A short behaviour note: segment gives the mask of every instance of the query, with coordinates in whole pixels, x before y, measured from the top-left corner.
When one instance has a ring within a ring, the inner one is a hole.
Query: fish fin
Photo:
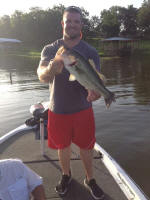
[[[65,50],[64,46],[61,46],[56,53],[56,56],[61,55]]]
[[[102,74],[97,70],[94,62],[93,59],[90,59],[88,60],[91,65],[95,71],[96,71],[100,78],[103,82],[105,84],[106,83],[106,79],[104,75]]]
[[[69,79],[69,81],[75,81],[76,79],[76,77],[72,74],[70,74]]]
[[[97,71],[97,73],[100,78],[104,84],[105,85],[107,81],[104,75]]]
[[[94,69],[96,69],[95,64],[93,60],[94,59],[90,59],[88,60],[91,65]]]

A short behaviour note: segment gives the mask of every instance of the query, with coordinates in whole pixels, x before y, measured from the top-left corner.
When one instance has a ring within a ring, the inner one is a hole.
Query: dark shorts
[[[94,146],[96,140],[95,137],[95,123],[94,116],[92,108],[88,108],[90,109],[85,110],[72,114],[56,114],[52,112],[49,109],[48,118],[48,145],[50,148],[57,149],[62,149],[67,147],[72,143],[76,144],[78,146],[83,149],[92,149]]]

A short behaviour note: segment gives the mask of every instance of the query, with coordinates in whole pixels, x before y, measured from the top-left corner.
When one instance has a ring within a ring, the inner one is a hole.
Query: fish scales
[[[76,80],[83,86],[87,89],[90,90],[94,90],[104,97],[105,103],[108,108],[112,102],[115,101],[115,97],[114,93],[113,93],[105,87],[105,86],[102,79],[99,77],[103,77],[102,76],[96,69],[92,64],[76,51],[75,50],[66,48],[62,46],[59,50],[58,49],[57,55],[61,56],[62,59],[64,63],[65,68],[68,70],[71,75],[70,76],[70,80]]]

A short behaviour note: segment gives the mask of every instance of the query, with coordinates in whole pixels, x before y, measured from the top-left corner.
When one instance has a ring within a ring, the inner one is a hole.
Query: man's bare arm
[[[60,73],[61,73],[62,70],[64,65],[62,61],[59,57],[55,57],[54,60],[49,61],[51,62],[44,61],[40,61],[39,66],[37,70],[37,73],[40,81],[42,82],[49,83],[47,82],[52,82],[55,76],[56,75]]]
[[[49,61],[40,61],[37,71],[38,77],[41,82],[47,83],[51,81],[52,81],[50,75],[50,69],[52,62],[53,61],[47,62]]]
[[[45,193],[43,185],[41,185],[37,186],[32,192],[33,198],[32,200],[46,200]]]

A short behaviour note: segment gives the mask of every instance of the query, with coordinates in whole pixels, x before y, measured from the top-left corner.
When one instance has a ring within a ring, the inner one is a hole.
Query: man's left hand
[[[101,96],[100,94],[93,90],[88,90],[88,92],[87,101],[90,102],[98,100]]]

